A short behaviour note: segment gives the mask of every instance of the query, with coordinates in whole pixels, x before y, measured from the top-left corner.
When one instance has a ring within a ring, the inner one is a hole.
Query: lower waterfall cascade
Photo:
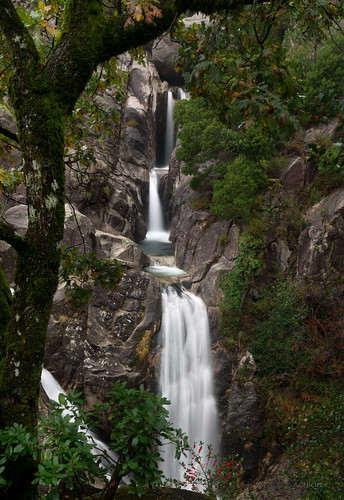
[[[207,445],[211,445],[213,450],[217,450],[217,437],[218,433],[216,404],[213,389],[213,378],[210,355],[210,335],[208,317],[205,304],[200,298],[181,288],[177,289],[172,285],[162,291],[163,308],[162,323],[159,335],[162,349],[159,386],[163,396],[167,398],[171,403],[168,407],[171,422],[175,428],[180,428],[188,436],[190,444],[203,442]],[[162,467],[165,476],[174,479],[183,479],[183,470],[179,463],[174,457],[174,449],[170,446],[160,451],[164,459]]]

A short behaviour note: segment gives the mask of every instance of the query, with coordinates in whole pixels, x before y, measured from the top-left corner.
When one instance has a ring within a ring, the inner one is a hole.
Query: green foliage
[[[12,168],[11,170],[6,170],[0,167],[0,195],[3,190],[5,190],[5,192],[13,194],[15,192],[16,186],[23,182],[24,179],[22,169],[22,165],[17,169]],[[1,150],[0,155],[1,157]]]
[[[311,160],[314,160],[318,162],[318,167],[319,173],[323,174],[327,174],[335,176],[344,176],[344,145],[340,142],[332,144],[328,149],[323,145],[319,145],[315,143],[308,144],[311,151]]]
[[[319,197],[328,195],[336,188],[343,186],[344,182],[344,145],[340,142],[332,144],[320,144],[312,143],[308,145],[311,152],[310,159],[316,163],[318,167],[318,172],[312,183],[312,198],[317,197],[314,201],[319,201]]]
[[[303,87],[302,94],[302,108],[313,122],[323,121],[339,114],[343,108],[342,98],[344,94],[344,68],[342,55],[344,47],[344,38],[342,33],[338,30],[325,31],[315,30],[306,34],[300,25],[299,27],[287,32],[285,45],[290,47],[288,55],[291,66],[298,80],[302,82]]]
[[[132,472],[131,486],[136,493],[140,495],[144,493],[146,487],[158,486],[162,484],[163,475],[159,468],[159,462],[163,460],[160,456],[158,449],[165,440],[174,442],[177,447],[176,455],[180,457],[182,441],[180,431],[174,431],[168,420],[168,410],[164,407],[170,402],[160,394],[154,395],[141,385],[139,390],[126,388],[126,382],[117,381],[109,392],[109,401],[96,407],[95,415],[98,419],[105,411],[112,429],[110,439],[110,445],[119,455],[119,460],[116,466],[115,474],[118,479]]]
[[[106,481],[106,470],[101,464],[101,456],[94,455],[95,447],[94,441],[85,434],[88,428],[85,414],[75,406],[84,403],[79,398],[80,394],[72,393],[67,397],[63,394],[59,394],[59,402],[52,402],[50,411],[47,417],[42,415],[39,431],[42,437],[42,453],[41,458],[42,462],[38,466],[38,471],[33,482],[49,487],[49,493],[47,498],[58,499],[61,486],[80,494],[85,493],[88,482],[94,483],[97,478]]]
[[[291,280],[287,279],[278,281],[268,289],[255,308],[254,313],[259,321],[256,326],[251,332],[251,342],[250,349],[257,364],[257,371],[260,376],[275,376],[280,375],[289,376],[307,361],[307,356],[302,346],[303,334],[303,329],[302,325],[307,313],[301,294]]]
[[[121,264],[117,261],[111,261],[107,259],[98,259],[94,253],[84,254],[80,253],[76,248],[69,249],[63,248],[60,269],[60,278],[66,285],[66,297],[70,300],[73,305],[81,304],[89,301],[92,295],[92,289],[84,286],[92,280],[95,285],[99,285],[105,288],[113,288],[117,286],[122,273]]]
[[[262,261],[260,255],[262,248],[264,232],[265,229],[263,225],[258,239],[248,232],[241,235],[239,243],[240,247],[240,253],[235,262],[235,268],[228,273],[224,274],[220,282],[220,287],[224,294],[219,304],[221,316],[221,330],[223,335],[230,336],[237,331],[239,327],[241,314],[245,296],[246,293],[262,266]]]
[[[212,111],[205,106],[201,98],[196,100],[182,100],[176,103],[174,115],[175,123],[181,126],[181,131],[177,134],[181,142],[181,147],[177,149],[176,155],[177,159],[186,163],[183,172],[187,175],[194,175],[190,184],[193,189],[197,189],[203,182],[208,181],[209,176],[214,168],[214,158],[216,158],[221,150],[225,141],[221,138],[224,127],[213,117]],[[205,165],[208,160],[213,160],[211,165]],[[216,128],[216,135],[213,134]]]
[[[280,5],[277,9],[275,3],[255,3],[251,6],[245,6],[229,14],[213,16],[212,23],[197,25],[187,28],[181,35],[181,43],[179,67],[186,70],[191,64],[191,69],[185,76],[187,85],[193,96],[203,96],[223,121],[228,120],[233,104],[246,119],[246,127],[253,121],[269,128],[275,128],[277,122],[283,126],[288,121],[292,123],[295,121],[288,108],[289,101],[297,99],[298,83],[291,73],[286,60],[286,53],[279,30],[286,16],[286,10]]]
[[[293,442],[288,452],[293,473],[290,483],[295,485],[300,484],[304,485],[309,500],[340,500],[344,494],[344,460],[344,399],[342,394],[337,392],[335,396],[330,398],[326,397],[320,401],[308,403],[296,408],[295,412],[286,420],[288,427],[288,436]]]
[[[341,33],[333,39],[328,39],[324,45],[318,52],[316,56],[316,61],[308,66],[304,84],[306,88],[304,103],[304,109],[314,116],[323,115],[328,118],[338,115],[343,109],[342,99],[344,94],[344,65],[343,60],[344,38]]]
[[[9,462],[15,462],[27,455],[31,456],[35,459],[37,459],[38,442],[37,438],[30,433],[23,425],[15,423],[10,427],[0,430],[0,478],[0,493],[2,488],[12,486],[14,478],[10,478],[6,476],[6,468]]]
[[[96,478],[106,480],[106,469],[100,466],[100,457],[95,456],[92,451],[96,445],[85,435],[86,425],[84,416],[75,406],[75,402],[80,402],[73,393],[69,399],[61,394],[59,403],[52,403],[51,412],[48,417],[42,416],[39,431],[43,438],[39,442],[25,427],[16,423],[0,432],[0,450],[3,457],[0,461],[0,493],[1,487],[5,489],[12,486],[15,482],[21,479],[17,477],[8,477],[7,468],[10,462],[18,462],[21,457],[30,456],[39,461],[38,469],[33,480],[33,484],[38,483],[49,488],[45,499],[59,500],[60,496],[59,492],[62,485],[66,488],[81,493],[85,493],[88,482],[94,483]]]
[[[271,138],[258,127],[250,127],[246,130],[242,129],[233,130],[220,122],[206,106],[202,98],[181,101],[176,105],[175,120],[181,127],[178,136],[181,142],[176,154],[178,159],[186,163],[182,173],[193,175],[189,185],[194,189],[198,189],[205,185],[214,187],[211,203],[211,212],[222,218],[232,218],[247,219],[250,213],[252,204],[258,192],[266,187],[267,177],[262,168],[263,160],[269,160],[272,156],[275,149]]]
[[[23,425],[15,424],[0,431],[0,493],[21,478],[8,477],[7,468],[9,462],[14,463],[26,456],[40,461],[33,482],[48,487],[47,499],[58,500],[62,488],[83,496],[89,483],[94,483],[97,478],[107,483],[104,492],[112,488],[113,495],[122,477],[132,473],[131,491],[141,497],[147,487],[161,486],[164,474],[159,470],[160,455],[157,447],[172,441],[176,446],[176,455],[178,459],[184,447],[184,440],[180,430],[175,431],[168,421],[168,410],[164,407],[170,403],[159,394],[155,395],[146,390],[141,385],[139,390],[126,388],[126,383],[117,381],[109,392],[109,401],[96,406],[90,413],[82,409],[83,401],[79,398],[80,394],[59,395],[59,402],[52,402],[48,416],[42,416],[38,429],[42,437],[39,441]],[[116,462],[104,451],[96,449],[96,444],[90,435],[86,436],[86,432],[95,422],[101,425],[104,414],[107,415],[112,430],[110,439],[112,448],[119,454]],[[110,464],[114,468],[110,481],[107,476],[108,470],[102,463]]]
[[[224,176],[223,180],[216,180],[213,184],[213,197],[211,207],[211,211],[219,217],[224,219],[237,218],[241,220],[247,220],[250,215],[252,207],[258,193],[266,187],[267,183],[267,176],[257,164],[243,156],[240,156],[227,166],[227,171]]]

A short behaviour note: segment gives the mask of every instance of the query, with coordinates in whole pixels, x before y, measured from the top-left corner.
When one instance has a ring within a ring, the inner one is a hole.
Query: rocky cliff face
[[[88,129],[86,147],[94,147],[95,164],[81,174],[67,168],[67,198],[71,204],[66,206],[64,245],[68,247],[77,246],[81,252],[96,252],[100,258],[118,259],[123,262],[124,270],[123,278],[115,291],[95,289],[92,301],[86,306],[74,310],[65,302],[63,285],[56,295],[48,335],[45,364],[65,389],[78,388],[83,391],[88,405],[103,397],[111,382],[119,378],[126,379],[131,386],[148,381],[149,372],[147,362],[150,344],[159,327],[161,315],[160,282],[141,270],[149,264],[149,258],[143,254],[136,242],[143,239],[147,230],[146,219],[149,171],[155,165],[156,143],[156,121],[160,120],[168,84],[162,83],[153,64],[149,61],[143,66],[125,57],[123,63],[129,71],[127,97],[120,110],[120,122],[114,122],[110,132],[98,141],[95,133]],[[6,218],[24,235],[28,223],[24,189],[19,192],[7,211]],[[1,262],[11,283],[13,279],[15,264],[15,251],[8,245],[1,241],[0,250]],[[98,105],[110,110],[119,108],[112,95],[112,90],[108,89],[98,101]],[[2,115],[14,130],[15,124],[6,110],[2,110]]]
[[[88,406],[103,398],[111,382],[121,378],[133,386],[143,382],[155,388],[159,353],[152,354],[161,318],[161,282],[142,270],[150,263],[137,244],[144,238],[147,228],[147,210],[149,171],[155,165],[157,132],[161,127],[167,84],[162,82],[154,64],[149,60],[145,67],[126,59],[130,74],[127,98],[120,111],[121,119],[104,138],[102,147],[97,146],[96,137],[88,131],[88,140],[95,145],[97,176],[89,177],[83,186],[71,171],[67,171],[67,192],[73,208],[67,206],[65,243],[89,251],[96,251],[99,256],[123,261],[125,272],[117,290],[109,291],[96,288],[91,302],[75,311],[65,302],[63,286],[56,295],[48,335],[45,364],[67,391],[72,388],[83,392]],[[253,384],[254,362],[249,353],[243,353],[240,363],[249,366],[250,375],[244,382],[238,378],[238,362],[222,345],[219,333],[219,313],[218,302],[221,297],[218,281],[222,273],[233,269],[239,252],[239,228],[231,221],[218,221],[207,211],[195,208],[195,193],[189,188],[189,179],[181,174],[181,166],[172,155],[169,172],[161,183],[165,206],[169,208],[172,241],[177,265],[187,271],[187,276],[179,279],[188,289],[201,296],[208,308],[211,328],[216,391],[222,427],[223,450],[227,452],[235,450],[245,455],[247,475],[252,478],[256,474],[259,460],[264,451],[261,445],[264,426],[264,416]],[[265,254],[267,267],[287,271],[295,260],[298,279],[317,276],[332,266],[341,266],[344,240],[344,189],[338,189],[303,213],[306,228],[300,233],[297,248],[291,249],[286,238],[271,236]],[[293,156],[281,174],[281,197],[295,196],[314,174],[312,166],[301,157]],[[15,204],[8,209],[6,216],[21,233],[26,232],[27,218],[25,205]],[[9,280],[13,281],[15,254],[12,248],[0,242],[0,258]],[[109,89],[99,101],[99,106],[117,107]],[[20,190],[16,201],[25,201],[25,192]],[[332,135],[335,129],[333,125],[321,133]],[[311,141],[313,131],[306,135],[304,144]],[[9,125],[13,127],[10,116],[3,110]]]

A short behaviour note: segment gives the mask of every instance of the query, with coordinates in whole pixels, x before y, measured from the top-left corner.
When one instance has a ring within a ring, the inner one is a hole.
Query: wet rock
[[[179,47],[178,43],[172,41],[168,35],[158,40],[158,42],[154,42],[152,46],[152,60],[157,70],[162,81],[166,80],[171,85],[183,86],[184,82],[184,79],[181,73],[175,71],[175,66]]]
[[[262,440],[264,433],[264,427],[265,419],[264,414],[261,408],[259,399],[252,381],[255,371],[255,363],[251,354],[248,351],[240,360],[228,398],[228,409],[226,421],[227,445],[228,443],[227,454],[238,453],[244,460],[245,479],[253,479],[257,474],[262,452]]]
[[[127,381],[130,387],[137,386],[142,382],[148,383],[148,372],[136,365],[141,339],[145,336],[151,340],[159,329],[161,314],[161,296],[159,283],[152,276],[134,269],[128,269],[116,290],[106,290],[96,286],[92,299],[88,304],[73,310],[65,300],[63,288],[55,296],[52,314],[48,331],[48,337],[44,362],[47,369],[52,372],[65,390],[81,390],[88,406],[92,406],[94,402],[103,400],[112,382],[119,379]]]
[[[316,204],[306,213],[305,220],[308,226],[300,235],[299,242],[297,260],[297,272],[299,277],[307,277],[324,273],[332,266],[339,270],[343,269],[344,222],[344,189],[342,188],[337,190]]]

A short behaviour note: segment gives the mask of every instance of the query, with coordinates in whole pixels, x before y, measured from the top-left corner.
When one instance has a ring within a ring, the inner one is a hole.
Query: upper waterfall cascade
[[[149,196],[149,215],[148,226],[147,239],[163,239],[168,241],[169,233],[164,226],[162,206],[159,194],[158,187],[158,176],[157,172],[154,168],[150,173]]]
[[[175,146],[175,136],[174,129],[175,127],[173,118],[174,104],[173,94],[171,90],[168,91],[167,104],[166,121],[165,132],[164,163],[164,167],[168,169],[170,158]]]

